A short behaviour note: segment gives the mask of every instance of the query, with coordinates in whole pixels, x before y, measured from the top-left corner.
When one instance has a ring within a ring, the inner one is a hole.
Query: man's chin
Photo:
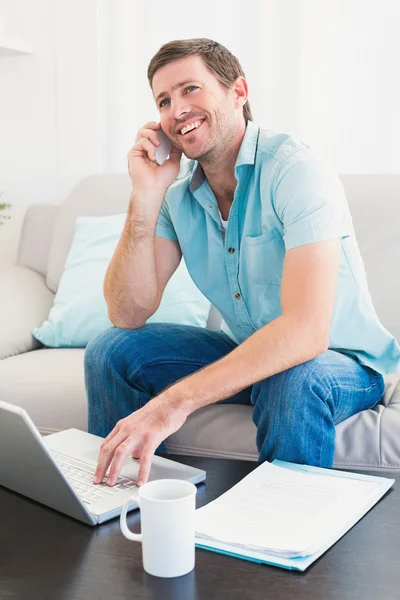
[[[201,150],[195,149],[191,150],[186,148],[187,149],[182,149],[182,151],[186,158],[190,160],[198,160],[198,161],[205,157],[208,152],[203,147]]]
[[[189,160],[198,160],[198,157],[201,155],[197,152],[188,152],[182,151],[184,156]]]

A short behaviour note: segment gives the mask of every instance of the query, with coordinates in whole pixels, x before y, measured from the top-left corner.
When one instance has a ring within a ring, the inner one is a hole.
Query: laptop
[[[100,448],[103,438],[75,429],[70,429],[42,437],[25,410],[18,406],[0,401],[0,485],[19,493],[89,525],[95,526],[120,515],[123,506],[128,497],[134,496],[127,510],[132,510],[138,507],[135,497],[138,493],[137,480],[139,468],[139,460],[130,458],[125,461],[115,486],[111,487],[104,483],[96,485],[92,483]],[[152,460],[152,464],[148,480],[170,478],[186,480],[195,484],[205,481],[206,471],[155,455]]]

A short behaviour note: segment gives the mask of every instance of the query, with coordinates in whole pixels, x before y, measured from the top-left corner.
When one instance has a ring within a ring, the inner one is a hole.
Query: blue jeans
[[[378,403],[384,392],[384,381],[380,374],[347,355],[329,349],[316,358],[260,381],[232,397],[219,402],[253,405],[253,420],[257,428],[256,442],[260,461],[279,459],[302,464],[331,467],[333,463],[335,440],[335,424],[358,412],[372,407]],[[110,328],[93,338],[86,348],[84,361],[86,390],[88,399],[89,432],[105,438],[117,422],[143,406],[168,386],[230,353],[237,345],[225,333],[192,326],[162,323],[152,323],[135,330]],[[165,452],[164,443],[156,450]]]

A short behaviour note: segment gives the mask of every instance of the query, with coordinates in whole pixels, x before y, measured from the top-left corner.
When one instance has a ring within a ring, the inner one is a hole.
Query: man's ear
[[[242,108],[246,102],[248,98],[248,85],[246,79],[242,76],[238,76],[232,85],[232,90],[234,94],[235,104],[235,108]]]

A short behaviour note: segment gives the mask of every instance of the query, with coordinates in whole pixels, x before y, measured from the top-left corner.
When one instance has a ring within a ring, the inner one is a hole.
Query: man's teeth
[[[181,134],[184,135],[188,132],[195,128],[198,128],[201,124],[202,123],[201,121],[197,121],[197,122],[191,124],[185,127],[181,130]]]

